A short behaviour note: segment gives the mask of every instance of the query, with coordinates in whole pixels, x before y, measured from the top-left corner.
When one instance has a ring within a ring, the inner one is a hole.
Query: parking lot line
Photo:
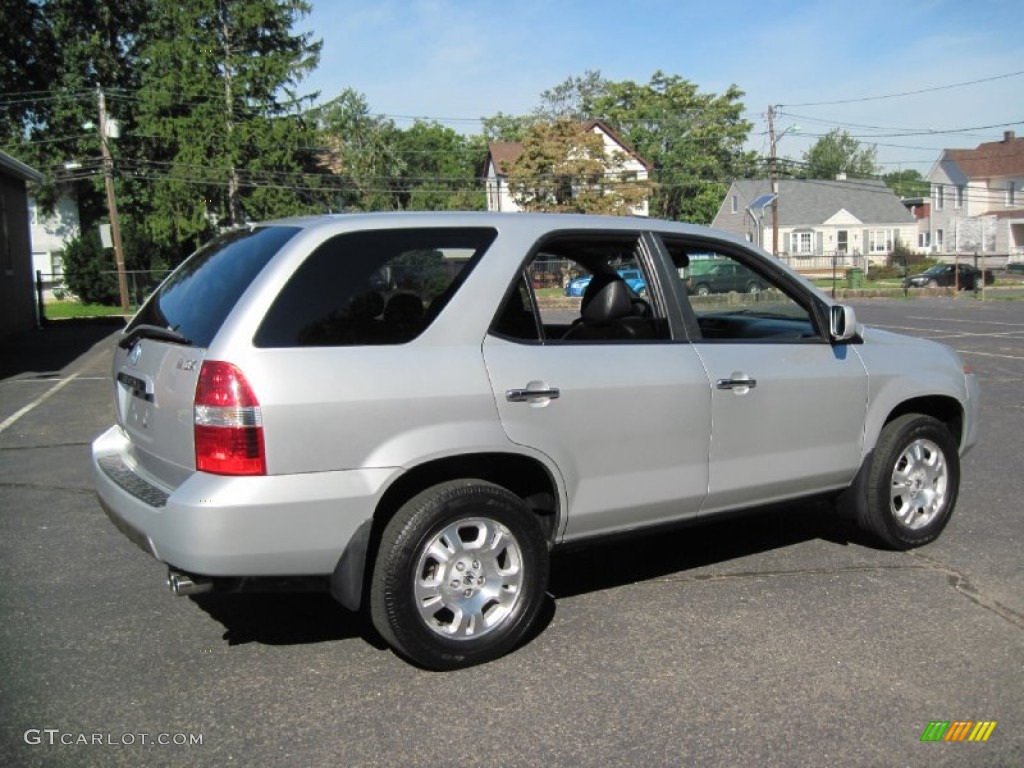
[[[0,423],[0,434],[15,423],[21,418],[65,386],[80,376],[76,373],[60,381],[41,395]]]

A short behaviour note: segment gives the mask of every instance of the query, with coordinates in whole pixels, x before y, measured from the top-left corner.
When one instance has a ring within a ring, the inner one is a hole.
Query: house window
[[[918,246],[922,248],[928,248],[930,244],[930,232],[918,232]]]
[[[848,240],[849,238],[847,230],[837,230],[837,245],[836,249],[838,253],[844,254],[848,252]]]
[[[737,195],[733,195],[731,199],[731,213],[736,214],[738,211],[738,199]]]
[[[943,210],[944,206],[944,186],[940,184],[935,186],[935,204],[936,210]]]
[[[1006,198],[1005,202],[1006,206],[1015,206],[1015,181],[1012,180],[1008,182],[1006,190]]]
[[[956,191],[954,205],[954,209],[962,209],[964,204],[964,189],[965,189],[963,185],[956,185]]]
[[[893,230],[885,229],[878,230],[869,230],[869,253],[876,254],[888,253],[892,251],[893,247]]]
[[[795,254],[804,255],[809,255],[813,254],[813,232],[804,231],[800,232],[795,232],[791,233],[791,241],[790,252]]]
[[[935,229],[935,250],[938,251],[942,250],[943,244],[943,229]]]

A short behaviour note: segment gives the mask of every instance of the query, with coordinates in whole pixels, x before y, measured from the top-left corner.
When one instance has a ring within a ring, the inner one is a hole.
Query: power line
[[[793,107],[828,106],[898,98],[915,95],[940,91],[973,85],[1024,75],[1024,70],[1013,72],[975,80],[892,94],[816,102],[807,102],[795,104],[780,104],[779,107]]]

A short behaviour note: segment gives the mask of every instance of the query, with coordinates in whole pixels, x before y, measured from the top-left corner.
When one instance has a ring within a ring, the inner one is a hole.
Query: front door
[[[687,304],[696,328],[693,346],[710,378],[712,435],[709,457],[709,490],[702,514],[842,487],[852,481],[860,462],[868,389],[867,373],[860,359],[848,345],[830,345],[814,311],[814,300],[798,283],[783,278],[731,247],[714,254],[714,258],[743,264],[757,275],[765,290],[755,293],[688,297]],[[687,260],[688,243],[666,241],[666,247],[677,262]],[[705,257],[709,246],[696,244],[690,250]]]

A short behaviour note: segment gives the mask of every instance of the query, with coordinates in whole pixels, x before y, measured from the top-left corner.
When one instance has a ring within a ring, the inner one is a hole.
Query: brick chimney
[[[1006,143],[1014,141],[1016,137],[1015,135],[1015,131],[1011,130],[1005,130],[1004,133],[1004,143]]]

